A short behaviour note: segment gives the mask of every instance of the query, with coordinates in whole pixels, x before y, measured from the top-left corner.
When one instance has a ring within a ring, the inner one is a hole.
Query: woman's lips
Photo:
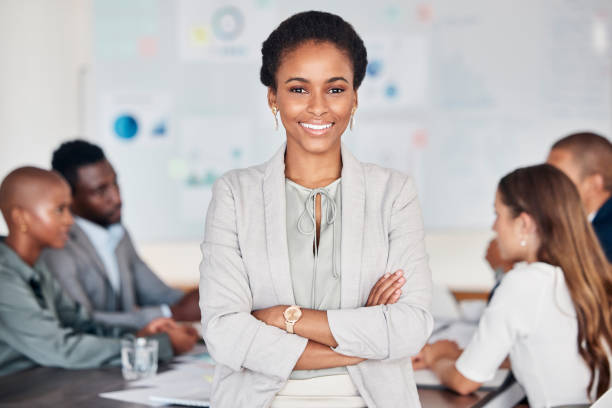
[[[299,122],[300,126],[309,133],[315,135],[322,135],[326,133],[332,128],[334,124],[333,122],[327,123],[320,123],[314,124],[316,123]]]

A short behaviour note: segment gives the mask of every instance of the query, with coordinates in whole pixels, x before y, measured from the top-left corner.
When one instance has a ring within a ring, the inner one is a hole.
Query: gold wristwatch
[[[301,318],[302,314],[300,307],[296,305],[292,305],[283,311],[283,316],[285,317],[286,331],[289,333],[294,333],[294,326],[297,321]]]

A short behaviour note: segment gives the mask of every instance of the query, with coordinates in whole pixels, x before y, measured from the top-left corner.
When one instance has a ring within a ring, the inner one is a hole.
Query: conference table
[[[7,376],[0,376],[0,407],[76,407],[99,408],[143,408],[147,405],[128,403],[98,397],[100,393],[122,390],[127,388],[128,384],[122,377],[120,368],[113,367],[85,370],[68,370],[56,368],[37,367]],[[451,391],[438,389],[419,389],[419,394],[423,408],[466,408],[471,407],[483,398],[487,393],[482,391],[466,396],[461,396]],[[160,372],[168,368],[161,366]]]

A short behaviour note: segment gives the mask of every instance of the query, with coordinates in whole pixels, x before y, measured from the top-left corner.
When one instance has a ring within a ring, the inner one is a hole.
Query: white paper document
[[[190,361],[174,365],[172,370],[141,380],[130,382],[128,389],[100,394],[100,397],[157,407],[171,404],[193,406],[208,406],[214,367],[209,361],[206,354],[199,355],[195,354]]]
[[[415,370],[414,375],[415,381],[418,387],[430,388],[434,388],[443,387],[433,371],[426,369],[422,370]],[[509,369],[498,369],[493,379],[484,383],[481,387],[481,389],[488,390],[493,390],[498,388],[504,381],[509,373]]]

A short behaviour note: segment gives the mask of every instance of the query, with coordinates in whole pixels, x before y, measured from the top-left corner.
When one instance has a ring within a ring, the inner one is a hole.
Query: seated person
[[[122,328],[103,325],[92,320],[86,310],[64,294],[56,281],[49,273],[39,258],[42,250],[47,247],[61,248],[68,239],[68,231],[73,221],[69,208],[71,200],[69,187],[59,174],[32,167],[23,167],[11,172],[0,185],[0,208],[9,230],[8,236],[0,240],[0,375],[8,374],[34,366],[41,365],[68,368],[91,368],[119,362],[121,345],[118,337],[126,333]],[[180,353],[191,349],[198,337],[194,329],[180,327],[170,319],[162,318],[153,321],[135,334],[142,336],[154,335],[159,342],[159,360],[167,360],[175,353]]]
[[[605,137],[592,133],[575,133],[559,140],[552,147],[546,162],[563,171],[575,184],[579,192],[582,202],[605,254],[608,260],[612,263],[612,144]],[[494,291],[504,273],[513,268],[512,262],[502,259],[496,242],[492,239],[487,250],[486,259],[495,272],[497,284],[492,291]]]
[[[563,171],[576,185],[584,206],[594,230],[609,261],[612,262],[612,143],[604,137],[593,133],[577,133],[568,136],[556,142],[552,147],[546,162]]]
[[[612,270],[587,219],[576,187],[567,176],[550,164],[518,169],[501,179],[495,199],[496,220],[494,225],[501,256],[516,266],[505,276],[486,309],[472,340],[462,353],[453,342],[443,341],[426,346],[413,361],[416,368],[430,367],[445,386],[463,394],[472,392],[491,379],[508,354],[515,377],[525,390],[531,408],[572,404],[582,404],[602,395],[610,386],[609,346],[612,342]]]
[[[122,203],[116,174],[100,147],[81,140],[74,140],[63,144],[53,153],[52,168],[63,175],[70,185],[72,194],[72,210],[75,216],[75,223],[70,230],[67,245],[62,249],[55,249],[44,252],[42,258],[51,272],[70,296],[89,310],[95,319],[101,322],[139,328],[158,317],[170,317],[180,321],[198,321],[200,317],[198,302],[198,291],[194,290],[186,294],[165,284],[155,274],[140,258],[126,229],[121,223],[121,211]]]

